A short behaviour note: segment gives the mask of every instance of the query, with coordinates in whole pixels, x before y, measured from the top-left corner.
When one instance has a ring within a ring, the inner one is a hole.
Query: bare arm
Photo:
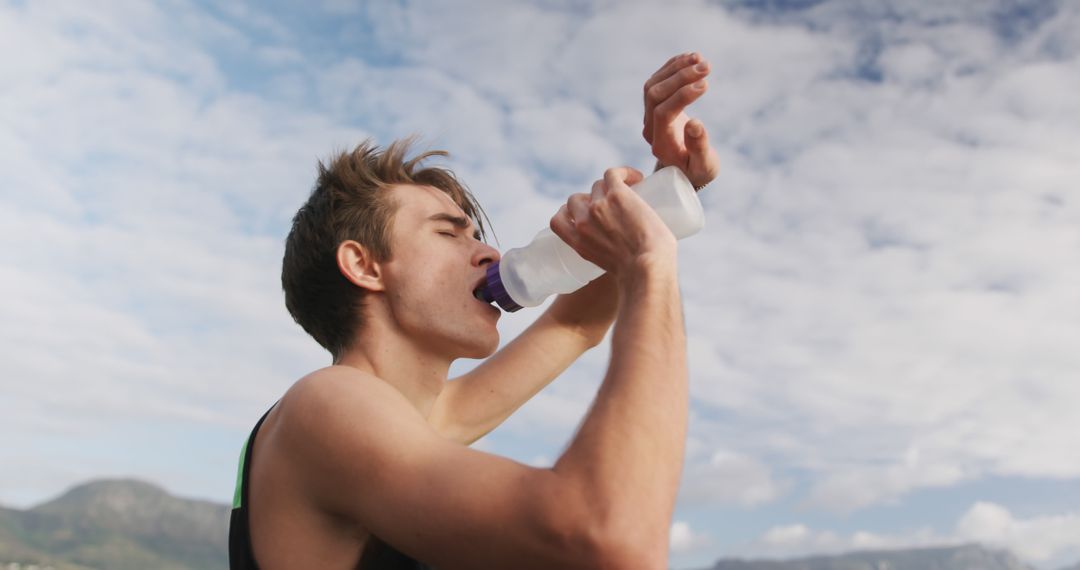
[[[658,568],[666,566],[669,526],[683,455],[686,418],[685,342],[675,272],[675,239],[658,217],[626,184],[642,178],[640,172],[612,168],[594,188],[592,200],[576,194],[552,221],[552,228],[579,252],[616,276],[621,296],[611,366],[595,403],[571,445],[552,469],[533,468],[456,444],[438,435],[400,393],[376,378],[329,368],[318,381],[302,381],[282,400],[280,452],[301,468],[299,487],[308,501],[333,519],[351,521],[410,556],[441,568]]]
[[[446,438],[466,445],[471,444],[497,427],[526,402],[549,384],[586,351],[601,341],[614,320],[618,294],[613,276],[607,273],[576,292],[560,296],[532,325],[506,346],[470,372],[448,383],[436,401],[428,418],[429,423]]]
[[[448,384],[436,402],[428,421],[446,438],[469,445],[494,429],[559,375],[584,352],[600,342],[612,324],[618,302],[618,288],[612,275],[607,273],[579,291],[559,297],[539,319],[516,339],[475,369]],[[702,122],[687,115],[686,108],[708,91],[709,62],[696,52],[671,57],[644,83],[644,137],[657,159],[657,170],[664,165],[678,165],[699,189],[716,177],[719,170],[719,154],[710,146],[708,134]]]
[[[298,469],[299,490],[304,501],[329,520],[348,521],[411,557],[443,570],[484,568],[579,569],[603,567],[604,538],[572,486],[552,470],[535,468],[448,441],[436,433],[402,395],[380,379],[341,367],[331,367],[297,383],[280,404],[280,440],[272,447]]]
[[[555,472],[584,482],[595,508],[610,518],[606,523],[618,534],[647,547],[644,553],[650,562],[646,567],[663,567],[667,564],[669,529],[681,473],[686,439],[688,398],[684,324],[674,264],[665,261],[650,264],[643,272],[623,275],[620,284],[621,294],[630,301],[620,306],[614,332],[610,365],[593,407],[571,445],[554,467]]]
[[[685,445],[688,399],[685,335],[678,287],[675,238],[655,213],[627,186],[641,179],[641,173],[627,169],[609,169],[603,181],[595,184],[591,195],[574,195],[552,221],[552,230],[584,257],[616,276],[620,301],[615,327],[609,368],[596,400],[574,440],[552,469],[585,488],[582,494],[590,498],[591,509],[602,516],[601,527],[626,541],[624,549],[641,557],[642,567],[663,567],[667,561],[670,522],[681,474]]]

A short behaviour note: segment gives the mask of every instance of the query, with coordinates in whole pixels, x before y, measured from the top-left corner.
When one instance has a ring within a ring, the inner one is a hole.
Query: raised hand
[[[550,221],[550,229],[584,258],[608,272],[619,275],[643,261],[658,259],[670,262],[675,259],[676,239],[658,215],[630,186],[642,180],[644,176],[638,171],[628,167],[606,169],[603,179],[594,183],[590,194],[573,194]]]
[[[644,83],[644,102],[645,106],[643,135],[658,160],[658,166],[679,166],[696,188],[700,188],[715,178],[719,171],[719,157],[717,151],[709,146],[708,136],[704,126],[699,120],[690,118],[685,111],[686,107],[699,98],[707,91],[708,86],[706,78],[709,72],[709,63],[697,53],[688,53],[672,57]]]

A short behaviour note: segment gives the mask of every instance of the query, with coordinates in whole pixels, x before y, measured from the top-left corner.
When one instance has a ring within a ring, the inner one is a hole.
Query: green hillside
[[[157,570],[227,569],[227,540],[229,507],[215,503],[177,498],[152,484],[128,480],[108,480],[93,482],[76,487],[56,499],[26,511],[0,508],[0,566],[14,562],[23,565],[51,566],[58,570],[84,570],[90,568],[117,570]]]
[[[210,502],[176,498],[157,486],[135,480],[101,480],[77,486],[56,499],[26,511],[0,507],[0,568],[36,566],[56,570],[223,570],[228,567],[227,554],[229,506]],[[833,556],[819,556],[788,560],[720,560],[707,570],[1032,570],[1010,553],[974,545],[952,547],[856,552]],[[1078,564],[1063,570],[1080,570]]]

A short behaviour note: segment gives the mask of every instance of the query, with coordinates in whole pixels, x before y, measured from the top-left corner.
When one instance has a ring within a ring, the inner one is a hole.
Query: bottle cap
[[[499,268],[499,260],[488,266],[485,285],[480,289],[480,295],[484,301],[489,303],[494,302],[504,311],[509,312],[515,312],[523,307],[513,300],[507,292],[501,278]]]

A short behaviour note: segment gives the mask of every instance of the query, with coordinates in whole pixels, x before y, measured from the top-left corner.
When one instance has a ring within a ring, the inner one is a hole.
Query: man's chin
[[[489,357],[495,353],[499,346],[499,336],[497,332],[494,337],[493,341],[482,344],[478,344],[466,347],[464,353],[459,358],[480,359],[484,359]]]

